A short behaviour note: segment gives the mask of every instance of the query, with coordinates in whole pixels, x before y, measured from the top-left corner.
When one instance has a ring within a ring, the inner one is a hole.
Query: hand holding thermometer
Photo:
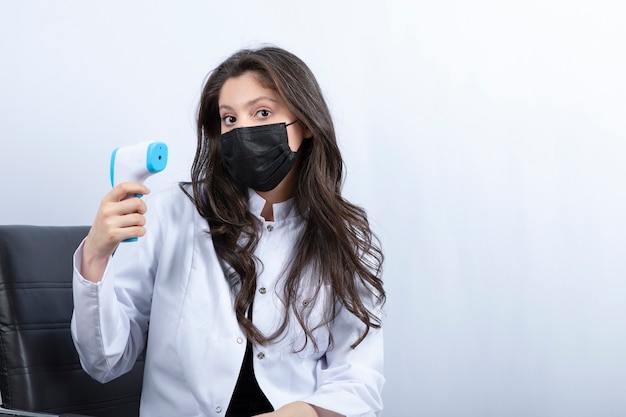
[[[135,145],[119,147],[114,150],[111,157],[110,170],[110,176],[112,187],[124,182],[136,182],[143,183],[148,177],[165,169],[168,157],[168,147],[164,142],[146,141]],[[138,238],[131,238],[124,241],[136,241]],[[138,198],[142,195],[134,195]]]

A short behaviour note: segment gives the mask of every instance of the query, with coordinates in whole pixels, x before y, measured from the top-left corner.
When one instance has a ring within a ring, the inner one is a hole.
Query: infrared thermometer
[[[110,176],[112,187],[124,182],[136,182],[143,183],[148,177],[165,169],[168,158],[168,147],[164,142],[146,141],[134,145],[119,147],[114,150],[111,157],[110,168]],[[138,238],[132,238],[124,241],[136,241]],[[135,197],[142,197],[138,193]]]

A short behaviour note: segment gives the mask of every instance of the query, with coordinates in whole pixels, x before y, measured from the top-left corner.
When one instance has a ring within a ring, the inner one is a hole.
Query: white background
[[[291,50],[307,62],[317,76],[333,113],[347,166],[346,197],[366,208],[387,252],[385,278],[387,291],[385,416],[626,416],[626,145],[626,27],[624,2],[547,0],[515,1],[291,1],[0,1],[0,224],[90,225],[102,195],[108,191],[108,165],[112,148],[145,140],[164,140],[171,148],[168,170],[148,180],[153,191],[187,177],[195,146],[195,112],[203,80],[210,70],[238,48],[267,42]]]

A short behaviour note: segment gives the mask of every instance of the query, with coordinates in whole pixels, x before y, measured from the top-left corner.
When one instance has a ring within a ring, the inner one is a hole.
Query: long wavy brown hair
[[[280,337],[287,327],[292,313],[305,331],[305,343],[311,341],[318,349],[313,331],[323,325],[329,329],[340,308],[345,308],[363,323],[363,330],[352,346],[356,347],[372,329],[382,326],[377,310],[385,301],[386,296],[381,279],[383,256],[379,242],[371,230],[364,210],[346,201],[341,192],[344,165],[337,143],[331,115],[315,77],[305,63],[293,54],[277,47],[264,47],[257,49],[247,49],[236,52],[210,73],[203,90],[199,105],[197,129],[198,144],[191,172],[191,193],[186,191],[202,217],[207,220],[217,254],[234,270],[239,284],[234,303],[237,320],[251,342],[265,344]],[[272,335],[263,334],[246,315],[255,295],[257,283],[257,267],[261,262],[253,255],[258,242],[260,221],[248,211],[248,190],[231,177],[222,163],[220,153],[221,123],[218,106],[219,93],[226,80],[249,72],[254,72],[265,86],[277,92],[297,119],[312,132],[312,140],[305,140],[299,151],[299,170],[293,198],[295,208],[306,220],[305,231],[298,238],[291,263],[285,271],[284,291],[281,295],[285,308],[284,320]],[[330,289],[330,302],[324,308],[322,323],[309,323],[308,317],[322,286]],[[306,302],[297,302],[304,290],[315,295]],[[183,190],[188,190],[189,183],[182,184]],[[304,280],[305,275],[314,278]]]

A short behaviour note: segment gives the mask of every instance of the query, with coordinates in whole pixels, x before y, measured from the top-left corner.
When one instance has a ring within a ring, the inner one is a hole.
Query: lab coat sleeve
[[[96,284],[81,277],[80,270],[84,240],[74,254],[73,287],[74,309],[71,324],[72,336],[84,370],[93,378],[104,383],[116,378],[130,370],[145,347],[151,306],[152,293],[157,266],[161,238],[157,215],[146,215],[148,232],[136,242],[122,242],[109,260],[102,280]]]
[[[330,410],[349,417],[369,417],[380,416],[382,409],[382,390],[385,380],[383,374],[383,329],[371,329],[366,337],[354,350],[351,345],[355,343],[365,326],[352,314],[343,308],[334,321],[332,331],[334,343],[332,348],[328,351],[318,367],[318,388],[315,393],[304,401],[322,408]]]

